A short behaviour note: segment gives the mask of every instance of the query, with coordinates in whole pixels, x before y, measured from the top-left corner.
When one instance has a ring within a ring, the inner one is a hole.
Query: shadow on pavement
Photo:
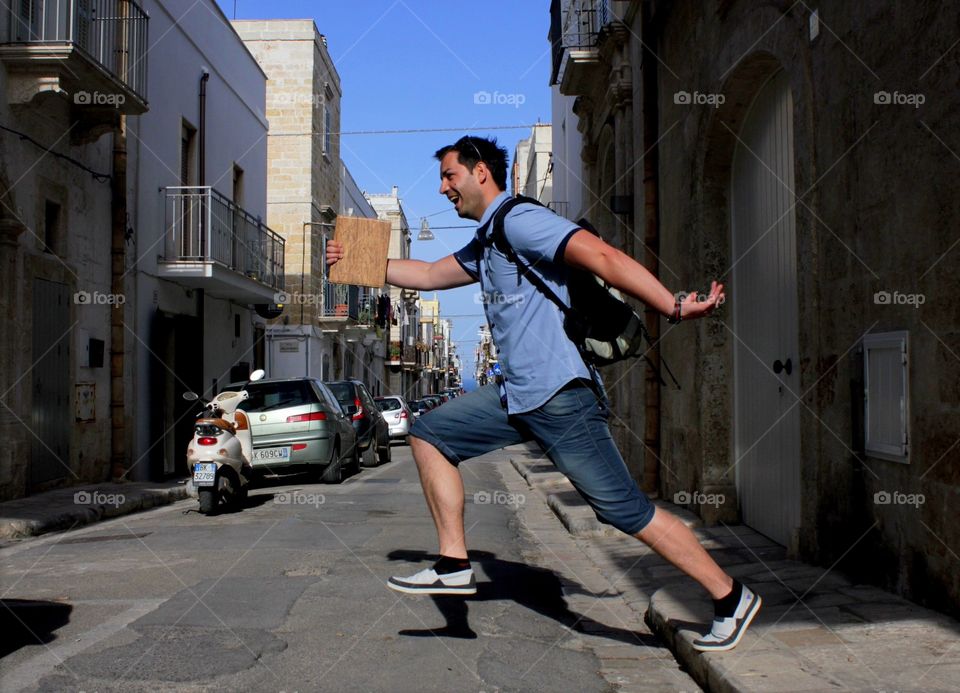
[[[552,619],[571,630],[630,644],[657,647],[663,647],[662,643],[653,635],[603,624],[569,609],[563,595],[563,588],[557,575],[549,570],[497,558],[495,554],[484,551],[469,551],[469,557],[476,567],[477,563],[491,580],[477,583],[477,594],[469,596],[437,595],[430,596],[447,622],[443,627],[431,629],[407,629],[399,631],[400,635],[411,637],[446,637],[466,639],[478,638],[469,623],[469,602],[512,601],[537,613]],[[416,550],[396,550],[388,554],[388,560],[412,562],[432,562],[438,559],[438,555]],[[577,594],[594,594],[578,588]]]
[[[2,599],[0,603],[0,630],[3,634],[2,644],[0,644],[0,659],[26,645],[43,644],[53,641],[56,637],[54,632],[68,623],[73,606],[64,603],[36,600],[12,599]]]

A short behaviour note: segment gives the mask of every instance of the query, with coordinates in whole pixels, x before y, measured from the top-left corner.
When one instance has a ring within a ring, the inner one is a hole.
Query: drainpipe
[[[642,117],[643,149],[646,153],[643,164],[644,206],[644,241],[647,248],[645,266],[654,276],[659,278],[659,184],[658,169],[659,151],[657,143],[659,136],[659,125],[658,80],[656,50],[656,32],[651,15],[652,11],[649,3],[643,3],[641,24],[642,42],[642,67],[641,71],[643,102]],[[661,387],[656,374],[660,369],[659,352],[654,349],[649,352],[653,367],[648,371],[645,396],[645,444],[649,454],[645,455],[643,475],[643,486],[645,491],[655,492],[660,490],[659,468],[661,456]],[[647,307],[644,312],[645,324],[653,340],[658,340],[660,335],[660,314],[655,308]]]
[[[210,75],[209,71],[203,66],[200,81],[199,104],[198,143],[198,183],[202,188],[206,183],[206,115],[207,85]],[[205,351],[205,291],[201,287],[197,292],[197,314],[199,323],[198,327],[200,334],[199,347],[200,381],[202,390],[206,390],[204,377]],[[207,246],[206,251],[207,255],[211,255],[212,249]],[[211,391],[211,396],[218,394]],[[204,230],[209,234],[209,229]]]
[[[122,481],[127,472],[126,465],[127,458],[125,416],[125,403],[124,314],[126,301],[111,308],[110,371],[111,475],[114,481]],[[127,181],[126,116],[121,114],[119,124],[114,128],[111,192],[111,292],[116,296],[124,295],[125,253],[127,218]]]

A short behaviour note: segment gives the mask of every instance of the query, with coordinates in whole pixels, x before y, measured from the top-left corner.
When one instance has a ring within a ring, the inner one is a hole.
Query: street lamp
[[[421,220],[420,231],[418,235],[417,240],[422,241],[428,241],[436,239],[435,237],[430,229],[426,217],[422,217]]]

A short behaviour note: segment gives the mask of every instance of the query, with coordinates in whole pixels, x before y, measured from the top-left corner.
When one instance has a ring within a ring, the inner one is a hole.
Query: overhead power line
[[[522,124],[520,125],[505,125],[437,128],[420,128],[377,130],[365,130],[334,132],[328,133],[332,136],[375,135],[410,134],[444,132],[469,132],[520,129],[527,129],[534,126],[530,124]],[[326,134],[321,131],[313,131],[309,132],[274,132],[268,133],[271,137],[288,136],[322,136]]]

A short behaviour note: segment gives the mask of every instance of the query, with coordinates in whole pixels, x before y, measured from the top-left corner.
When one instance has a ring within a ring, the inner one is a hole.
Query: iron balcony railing
[[[284,287],[284,239],[260,221],[209,186],[166,187],[166,231],[164,259],[169,262],[216,262],[247,277],[279,290]]]
[[[323,301],[320,317],[329,318],[349,318],[355,321],[358,319],[360,310],[359,303],[360,287],[354,285],[334,284],[325,279],[322,283]]]
[[[579,2],[571,2],[564,13],[562,21],[562,47],[572,49],[583,49],[596,47],[601,29],[611,21],[610,0],[586,0]]]
[[[114,77],[122,82],[142,100],[146,100],[147,84],[148,16],[138,4],[129,0],[17,0],[9,4],[10,22],[9,42],[25,44],[70,44],[84,52]]]
[[[568,218],[568,211],[569,203],[565,201],[552,201],[547,203],[547,207],[561,217]]]

